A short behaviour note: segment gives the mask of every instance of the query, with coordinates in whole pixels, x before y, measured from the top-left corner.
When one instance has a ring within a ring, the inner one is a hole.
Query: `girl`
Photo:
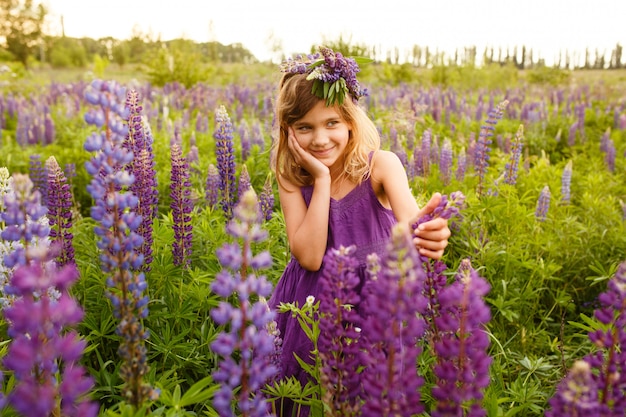
[[[412,194],[405,170],[399,158],[392,152],[381,150],[379,134],[374,124],[356,102],[364,93],[356,80],[357,62],[325,48],[321,48],[322,57],[315,55],[305,60],[290,60],[282,67],[285,72],[280,82],[276,106],[279,135],[273,145],[273,166],[278,182],[279,195],[292,257],[276,287],[269,303],[273,309],[283,302],[294,302],[303,307],[308,296],[318,297],[318,280],[322,272],[324,255],[328,249],[356,245],[356,256],[360,263],[358,272],[362,283],[366,278],[366,256],[374,252],[381,255],[389,240],[392,226],[397,222],[410,224],[436,208],[441,197],[438,193],[420,210]],[[308,379],[293,354],[309,362],[313,347],[296,319],[286,312],[277,316],[277,324],[283,339],[282,376],[296,376],[304,386]],[[415,232],[414,242],[420,253],[436,260],[442,256],[450,235],[446,220],[439,218],[423,224]],[[291,404],[282,410],[284,416],[292,416]]]

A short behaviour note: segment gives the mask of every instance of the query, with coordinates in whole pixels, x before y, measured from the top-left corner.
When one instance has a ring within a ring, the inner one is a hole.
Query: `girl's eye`
[[[309,127],[307,126],[301,126],[296,129],[297,130],[301,132],[303,132],[309,130]]]

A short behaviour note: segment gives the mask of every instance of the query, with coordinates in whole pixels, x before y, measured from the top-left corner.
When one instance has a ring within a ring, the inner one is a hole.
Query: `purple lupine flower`
[[[612,128],[608,127],[601,137],[600,140],[600,151],[602,152],[606,152],[608,148],[607,149],[608,140],[610,139],[611,135],[611,129]]]
[[[55,158],[51,155],[46,162],[46,170],[48,174],[47,186],[48,192],[48,211],[47,216],[50,227],[50,238],[52,243],[56,245],[59,252],[56,256],[55,261],[59,267],[69,263],[75,263],[73,241],[73,235],[71,231],[72,223],[72,204],[73,200],[66,177]]]
[[[457,168],[455,174],[455,178],[459,181],[463,181],[465,177],[465,174],[467,166],[467,158],[465,148],[462,148],[457,156]]]
[[[565,166],[562,174],[561,183],[561,202],[565,204],[569,204],[570,202],[571,194],[570,190],[571,186],[572,170],[572,159]]]
[[[512,185],[516,185],[519,166],[523,145],[524,136],[523,125],[520,125],[513,141],[509,160],[505,166],[505,170],[504,183]]]
[[[250,132],[249,127],[246,120],[244,118],[240,125],[238,130],[240,138],[241,152],[241,161],[245,162],[248,158],[250,154],[251,143]]]
[[[451,176],[451,171],[453,158],[452,144],[450,138],[445,138],[441,149],[439,163],[439,170],[443,180],[444,184],[448,184],[450,180]]]
[[[241,197],[247,190],[252,188],[250,176],[246,165],[244,164],[242,167],[240,174],[239,180],[238,191],[238,195],[237,200],[241,199]]]
[[[12,179],[10,175],[9,170],[5,167],[0,167],[0,213],[4,211],[4,196],[11,191],[11,186],[10,184]]]
[[[3,240],[17,243],[14,251],[5,255],[3,264],[8,268],[14,268],[32,263],[47,260],[49,244],[48,240],[50,228],[46,216],[47,208],[42,205],[39,192],[34,190],[29,176],[21,174],[14,174],[11,181],[12,191],[4,195],[4,212],[0,212],[0,221],[4,222],[5,226],[0,235]]]
[[[418,342],[424,335],[426,326],[424,320],[419,316],[427,310],[427,300],[422,294],[425,278],[420,259],[407,227],[398,223],[392,230],[392,234],[385,253],[379,261],[374,253],[368,259],[371,278],[366,281],[362,290],[361,314],[363,318],[360,342],[362,347],[364,368],[361,377],[364,390],[367,394],[361,410],[362,417],[398,416],[412,416],[423,412],[423,406],[420,402],[420,391],[423,381],[416,371],[416,361],[421,352]]]
[[[598,400],[598,388],[593,376],[591,367],[588,362],[581,360],[577,360],[573,365],[567,376],[559,382],[556,392],[549,402],[550,407],[545,413],[545,417],[599,416],[609,414],[600,414],[600,406]]]
[[[76,332],[67,329],[78,324],[82,319],[83,313],[78,303],[70,296],[69,288],[78,277],[78,272],[74,264],[69,264],[58,270],[54,267],[44,266],[41,262],[18,267],[11,278],[10,291],[18,299],[3,311],[9,326],[8,334],[12,340],[3,362],[6,368],[13,371],[16,384],[7,399],[13,408],[25,417],[35,417],[58,415],[79,417],[96,416],[99,410],[98,404],[87,399],[86,395],[93,385],[93,381],[79,364],[85,345]],[[49,294],[49,288],[55,288],[61,296],[52,298]]]
[[[428,176],[430,170],[429,165],[430,167],[430,158],[432,138],[431,130],[428,129],[423,132],[421,142],[421,164],[424,176]]]
[[[222,358],[212,378],[221,385],[213,400],[213,406],[221,417],[235,417],[231,403],[235,401],[239,417],[268,417],[269,411],[262,390],[267,381],[275,376],[277,369],[270,363],[270,358],[275,356],[275,338],[268,330],[274,318],[274,312],[267,308],[267,304],[262,301],[253,302],[252,298],[269,296],[272,290],[272,285],[264,275],[256,275],[253,271],[265,269],[271,266],[271,258],[268,252],[252,253],[253,244],[265,240],[268,233],[259,227],[259,212],[256,195],[252,189],[245,192],[234,211],[234,217],[228,224],[226,229],[229,234],[240,241],[240,244],[225,244],[216,252],[223,269],[217,276],[211,287],[216,294],[225,299],[237,299],[233,305],[226,301],[221,301],[218,307],[211,311],[212,318],[219,325],[228,325],[226,331],[218,334],[210,348]]]
[[[220,176],[218,171],[214,164],[209,164],[208,171],[206,180],[205,191],[205,199],[209,207],[213,208],[217,205],[219,197],[219,190]]]
[[[100,250],[101,270],[105,273],[108,290],[107,295],[112,304],[114,316],[119,321],[116,332],[121,338],[118,354],[122,360],[120,374],[124,382],[123,393],[127,401],[136,408],[149,399],[153,399],[159,394],[143,381],[149,370],[146,357],[145,340],[149,337],[140,320],[147,317],[148,297],[144,296],[147,286],[143,272],[139,272],[144,259],[138,251],[144,240],[137,232],[143,219],[135,213],[139,199],[129,190],[135,180],[135,176],[123,168],[131,163],[134,154],[123,146],[128,129],[123,122],[129,111],[122,103],[126,96],[123,88],[114,82],[95,80],[85,92],[85,100],[98,107],[89,111],[85,116],[86,121],[99,125],[101,119],[105,132],[93,132],[87,139],[84,146],[87,151],[95,152],[91,160],[86,163],[86,168],[92,179],[87,188],[94,201],[90,215],[97,223],[93,230],[99,239],[97,245]]]
[[[573,147],[576,143],[576,137],[578,130],[578,124],[577,122],[573,122],[570,126],[568,133],[567,142],[568,146]]]
[[[220,177],[219,190],[220,190],[221,204],[227,220],[232,219],[232,210],[235,204],[236,194],[235,163],[233,137],[233,127],[229,116],[224,106],[220,106],[215,113],[215,130],[214,134],[217,159],[217,166]]]
[[[124,139],[123,146],[126,150],[133,153],[133,159],[125,168],[134,176],[135,180],[128,189],[138,198],[138,203],[134,210],[137,215],[141,216],[142,221],[136,232],[143,237],[143,242],[137,251],[145,257],[142,266],[142,271],[150,271],[152,262],[153,224],[158,208],[158,194],[153,147],[153,139],[149,125],[143,114],[143,108],[140,102],[139,93],[133,89],[126,93],[125,104],[125,113],[128,131]]]
[[[274,201],[274,194],[272,186],[271,172],[267,177],[264,184],[263,188],[259,196],[259,203],[262,219],[269,221],[273,217]]]
[[[31,154],[29,160],[29,176],[33,184],[33,190],[40,192],[42,205],[46,206],[47,198],[47,174],[45,171],[45,167],[43,163],[39,154]]]
[[[319,329],[318,348],[321,367],[320,372],[320,383],[323,391],[322,400],[325,406],[342,416],[359,416],[360,392],[360,374],[356,371],[362,364],[359,341],[360,317],[355,308],[361,301],[356,289],[361,283],[356,271],[359,261],[353,256],[356,246],[342,247],[331,249],[324,257],[324,269],[320,278],[319,315]]]
[[[491,138],[494,134],[495,126],[502,117],[505,109],[508,104],[508,100],[504,100],[489,112],[489,116],[485,122],[480,128],[479,137],[477,141],[474,156],[474,163],[475,171],[478,177],[477,193],[480,197],[483,193],[485,176],[489,165],[489,157]]]
[[[621,416],[626,415],[626,397],[623,392],[626,384],[626,326],[626,262],[622,262],[613,278],[609,280],[607,290],[598,296],[600,307],[595,310],[594,317],[602,324],[600,328],[589,333],[589,339],[598,349],[584,358],[595,371],[592,377],[596,385],[599,396],[600,409],[605,416]]]
[[[538,199],[536,208],[535,217],[540,221],[544,221],[546,218],[549,209],[551,197],[551,193],[549,188],[550,187],[546,185],[542,190]]]
[[[464,259],[461,264],[455,282],[441,290],[438,298],[440,305],[440,316],[434,319],[439,333],[439,340],[434,341],[434,349],[437,359],[433,371],[437,378],[436,385],[431,392],[437,402],[436,407],[432,412],[433,417],[464,415],[462,410],[468,410],[467,416],[485,416],[486,412],[481,405],[484,390],[490,382],[489,367],[492,358],[488,355],[489,337],[484,328],[491,318],[490,311],[483,298],[491,290],[488,282],[473,269],[468,259]]]
[[[610,172],[615,172],[615,165],[616,151],[615,147],[614,142],[612,139],[608,139],[607,142],[606,146],[605,161]]]
[[[192,246],[193,230],[191,215],[193,208],[193,202],[190,197],[191,193],[191,183],[189,179],[189,167],[185,159],[182,155],[182,150],[178,144],[173,144],[171,148],[171,174],[170,195],[172,200],[170,207],[172,211],[174,235],[174,240],[172,247],[174,258],[174,264],[182,267],[186,269],[190,267]]]

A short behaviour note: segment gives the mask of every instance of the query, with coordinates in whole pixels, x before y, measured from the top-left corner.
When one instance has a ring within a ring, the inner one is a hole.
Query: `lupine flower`
[[[147,316],[148,297],[143,295],[147,288],[144,273],[139,271],[143,262],[143,257],[138,251],[144,240],[136,231],[143,220],[134,211],[138,204],[138,198],[128,190],[135,180],[134,176],[122,168],[131,163],[133,154],[122,146],[128,129],[122,122],[128,111],[120,102],[125,98],[124,90],[116,83],[95,80],[85,92],[87,102],[99,106],[85,115],[85,121],[106,127],[104,132],[97,132],[88,137],[84,145],[85,149],[95,153],[91,160],[86,163],[86,168],[92,179],[87,188],[95,202],[91,209],[91,217],[98,223],[93,230],[99,238],[97,245],[100,250],[101,269],[107,278],[108,296],[113,306],[114,316],[119,322],[116,332],[122,339],[118,351],[122,361],[120,374],[124,382],[123,393],[128,402],[136,408],[149,399],[153,399],[159,394],[143,381],[149,369],[147,364],[145,342],[149,335],[140,321]]]
[[[444,184],[448,184],[450,180],[453,155],[452,148],[452,144],[450,138],[445,138],[442,147],[440,155],[439,164],[439,170],[443,180]]]
[[[268,252],[262,252],[256,255],[252,254],[253,244],[265,240],[268,234],[260,228],[256,194],[251,190],[247,190],[234,210],[234,218],[227,224],[227,232],[241,243],[225,244],[216,252],[223,269],[217,276],[211,287],[214,292],[225,299],[235,298],[237,302],[233,305],[224,300],[210,312],[215,322],[220,325],[229,325],[226,332],[220,333],[211,345],[211,349],[222,357],[217,370],[213,375],[214,380],[221,384],[213,399],[213,406],[221,417],[235,417],[231,404],[234,399],[238,411],[237,416],[246,417],[268,417],[268,407],[261,390],[269,379],[276,375],[277,369],[269,362],[275,351],[275,339],[268,331],[268,326],[273,320],[273,313],[263,301],[253,302],[255,296],[268,297],[273,287],[264,275],[256,275],[253,271],[265,269],[271,265],[271,258]]]
[[[245,162],[248,158],[250,154],[251,143],[250,132],[249,127],[247,121],[243,119],[240,125],[238,130],[240,138],[241,152],[241,161]]]
[[[189,167],[178,144],[173,144],[171,148],[171,181],[170,188],[172,201],[170,205],[172,211],[174,235],[174,241],[172,245],[175,265],[180,265],[184,268],[190,267],[193,233],[193,227],[191,221],[191,214],[193,210],[193,203],[190,197],[191,191],[191,184],[189,178]]]
[[[17,297],[13,305],[4,309],[4,315],[9,325],[8,333],[12,340],[3,362],[6,368],[13,371],[17,383],[7,397],[8,401],[15,410],[25,417],[38,417],[56,415],[81,417],[96,416],[99,410],[99,405],[84,397],[93,385],[93,381],[79,364],[85,345],[76,332],[67,329],[77,325],[82,319],[83,313],[79,305],[70,295],[68,289],[79,276],[74,264],[69,264],[59,270],[53,267],[46,267],[41,262],[17,267],[11,279],[10,287],[11,294]],[[55,288],[61,296],[51,299],[48,288]]]
[[[570,191],[572,174],[572,161],[570,160],[565,166],[562,174],[561,189],[561,199],[562,203],[567,204],[571,203],[570,202],[571,195]]]
[[[241,197],[245,192],[251,188],[252,188],[251,183],[251,179],[246,165],[244,164],[242,167],[240,174],[239,180],[238,191],[238,200],[242,198]]]
[[[487,387],[490,381],[489,370],[491,359],[487,352],[489,344],[489,337],[484,328],[491,318],[490,311],[484,300],[484,296],[489,292],[490,286],[471,266],[469,260],[465,259],[460,266],[455,282],[441,290],[438,298],[440,305],[440,316],[434,319],[440,338],[434,342],[434,350],[438,361],[433,370],[437,378],[436,384],[431,393],[438,403],[432,413],[432,417],[457,416],[466,415],[474,417],[485,416],[486,412],[482,407],[483,389]],[[462,414],[467,409],[467,414]]]
[[[489,157],[491,138],[494,134],[495,126],[502,117],[505,109],[508,104],[508,100],[504,100],[500,104],[490,111],[487,119],[480,129],[479,136],[476,146],[474,157],[474,165],[476,173],[478,177],[477,193],[479,196],[483,194],[484,180],[489,164]]]
[[[457,156],[457,167],[455,175],[455,178],[459,181],[463,181],[465,177],[467,158],[465,148],[462,148]]]
[[[0,212],[4,212],[4,197],[11,189],[10,183],[11,179],[10,173],[6,167],[0,167]]]
[[[59,252],[55,260],[56,264],[60,267],[66,264],[75,262],[74,258],[73,235],[71,231],[72,223],[72,206],[73,198],[71,194],[67,180],[64,174],[55,158],[51,155],[46,162],[46,169],[48,176],[47,184],[48,194],[48,211],[47,215],[50,227],[50,238],[52,243],[57,245]]]
[[[612,139],[608,139],[607,142],[606,146],[605,161],[610,172],[615,172],[615,165],[616,151],[614,142]]]
[[[360,353],[359,337],[360,317],[355,308],[359,304],[360,298],[356,290],[361,281],[355,272],[359,262],[354,258],[355,246],[330,249],[324,258],[324,268],[319,283],[320,287],[319,324],[320,336],[318,340],[318,348],[321,365],[320,378],[323,393],[322,400],[332,416],[346,417],[359,415],[360,393],[360,375],[357,371],[363,362]]]
[[[29,176],[33,184],[33,190],[40,192],[42,205],[46,206],[47,198],[47,176],[44,165],[41,160],[41,156],[37,154],[31,154],[29,160]]]
[[[589,340],[599,349],[593,353],[589,354],[585,359],[597,373],[593,373],[593,378],[598,391],[598,399],[601,411],[604,415],[617,417],[626,415],[626,397],[623,392],[626,384],[626,262],[622,262],[619,266],[615,276],[609,280],[607,290],[598,297],[601,306],[594,311],[594,317],[604,326],[589,333]]]
[[[235,204],[236,194],[235,165],[233,137],[233,127],[229,116],[224,106],[220,106],[215,113],[215,122],[216,126],[214,134],[217,159],[217,166],[220,177],[219,190],[220,190],[221,204],[227,220],[232,219],[232,210]]]
[[[214,164],[209,164],[208,171],[206,180],[205,191],[205,199],[209,207],[212,208],[216,206],[219,198],[219,190],[220,176],[218,171]]]
[[[550,408],[545,412],[545,417],[574,417],[597,416],[601,415],[608,416],[609,414],[600,414],[600,406],[598,400],[598,388],[593,376],[592,369],[588,362],[581,360],[577,360],[573,365],[567,376],[559,382],[555,395],[550,399],[549,404]],[[616,416],[619,414],[611,414]]]
[[[271,220],[273,215],[274,201],[274,195],[272,185],[271,172],[266,178],[262,191],[259,196],[259,204],[262,218],[267,221]]]
[[[520,125],[513,141],[509,160],[505,166],[505,170],[504,183],[512,185],[516,185],[519,166],[523,145],[524,136],[523,125]]]
[[[423,406],[420,402],[420,391],[423,381],[416,373],[416,362],[421,350],[417,342],[423,337],[425,330],[424,320],[417,315],[426,312],[427,300],[421,293],[424,285],[425,276],[420,259],[407,227],[402,224],[396,224],[392,230],[392,235],[385,254],[379,261],[375,260],[375,254],[370,256],[369,262],[371,278],[364,284],[360,308],[363,319],[361,336],[364,368],[361,379],[366,396],[361,411],[363,417],[400,416],[412,416],[423,412]]]
[[[539,221],[544,221],[546,218],[549,209],[551,197],[551,193],[549,188],[550,187],[546,185],[542,190],[538,199],[537,204],[535,215]]]
[[[142,114],[143,110],[139,98],[138,91],[131,90],[126,93],[125,108],[125,114],[128,127],[128,132],[125,137],[123,144],[124,149],[132,152],[134,156],[132,160],[125,168],[134,176],[135,180],[129,188],[139,200],[134,212],[142,218],[141,226],[135,231],[143,237],[143,242],[138,251],[143,255],[144,259],[142,270],[149,271],[152,260],[153,228],[153,222],[157,213],[158,195],[153,147],[153,140],[147,120]]]

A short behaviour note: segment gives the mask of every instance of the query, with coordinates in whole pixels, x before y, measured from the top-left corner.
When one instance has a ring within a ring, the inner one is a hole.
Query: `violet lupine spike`
[[[354,256],[356,246],[333,248],[324,257],[325,266],[319,282],[320,287],[319,324],[320,336],[318,340],[318,348],[321,365],[320,380],[322,387],[324,405],[341,417],[360,416],[361,387],[360,374],[356,371],[362,364],[359,340],[361,323],[360,317],[355,308],[361,300],[356,290],[361,281],[355,271],[358,267],[358,262]]]
[[[238,132],[240,137],[241,153],[241,160],[245,163],[250,155],[251,144],[252,146],[250,135],[250,130],[247,121],[243,119],[239,127]]]
[[[98,416],[99,405],[89,400],[86,395],[94,383],[79,363],[86,343],[72,329],[82,320],[83,313],[78,303],[70,296],[69,287],[78,279],[78,272],[74,264],[69,264],[58,270],[53,266],[45,266],[40,262],[16,268],[11,280],[10,290],[17,300],[3,311],[9,326],[8,334],[12,340],[3,362],[6,369],[12,370],[17,383],[7,397],[8,402],[21,415],[27,417],[37,417],[55,415],[74,417]],[[55,288],[60,295],[53,298],[49,295],[49,288]]]
[[[547,184],[542,190],[539,196],[535,213],[535,217],[540,221],[545,221],[546,219],[549,208],[550,207],[551,195],[550,189]]]
[[[134,176],[135,180],[129,188],[132,193],[139,199],[134,212],[142,218],[141,224],[136,232],[144,238],[143,242],[138,251],[143,255],[144,259],[142,266],[142,271],[150,271],[152,262],[153,226],[154,218],[157,214],[158,198],[158,193],[153,148],[153,139],[146,119],[143,115],[143,108],[140,101],[139,94],[136,90],[131,90],[126,93],[125,104],[125,113],[128,130],[123,143],[123,148],[133,153],[133,159],[125,168]]]
[[[608,170],[613,173],[614,171],[615,173],[615,167],[616,151],[614,142],[612,139],[608,139],[606,147],[607,147],[605,155],[605,161],[607,165]]]
[[[124,383],[123,396],[133,407],[138,408],[145,402],[157,398],[158,392],[144,382],[149,370],[145,345],[148,334],[141,321],[147,314],[148,297],[144,295],[147,285],[143,272],[139,272],[144,259],[138,251],[144,240],[137,232],[143,219],[135,213],[139,199],[129,190],[135,180],[134,176],[123,168],[131,163],[134,155],[122,145],[128,128],[122,121],[128,117],[128,109],[121,103],[125,98],[125,91],[117,83],[95,80],[85,92],[85,99],[98,108],[89,110],[85,117],[86,122],[104,127],[104,132],[95,132],[88,137],[84,146],[87,151],[94,152],[91,160],[86,163],[86,168],[92,179],[87,188],[94,201],[90,215],[97,223],[93,230],[98,237],[97,245],[100,250],[101,268],[105,275],[108,288],[107,295],[112,304],[114,316],[118,321],[116,332],[121,339],[118,354],[122,360],[120,375]]]
[[[447,185],[449,183],[451,176],[451,171],[453,158],[452,143],[449,138],[445,138],[441,149],[439,163],[439,170],[442,177],[443,183]]]
[[[420,399],[420,390],[424,381],[417,373],[416,367],[417,359],[422,352],[418,342],[425,334],[426,325],[421,316],[427,310],[427,300],[422,294],[425,278],[425,274],[421,266],[421,260],[413,243],[407,226],[398,223],[392,230],[391,238],[384,254],[378,261],[370,256],[368,260],[370,274],[374,274],[364,284],[361,296],[360,312],[363,318],[360,342],[362,349],[364,367],[361,377],[363,389],[367,394],[362,405],[361,414],[364,417],[392,416],[407,417],[421,413],[423,409]]]
[[[45,170],[45,166],[41,160],[41,156],[37,154],[32,154],[34,155],[30,155],[29,162],[29,176],[33,184],[33,189],[40,192],[41,197],[41,201],[42,205],[46,206],[47,198],[47,174]]]
[[[456,416],[466,415],[475,417],[486,416],[486,412],[482,407],[483,390],[490,384],[489,368],[492,358],[488,355],[489,337],[484,328],[492,316],[484,298],[490,289],[489,283],[472,268],[469,259],[464,259],[461,264],[454,283],[442,289],[438,297],[440,305],[440,316],[435,319],[440,338],[433,343],[436,361],[433,371],[437,378],[436,385],[431,392],[437,403],[431,414],[433,417]]]
[[[593,353],[589,354],[585,359],[594,371],[593,378],[598,391],[598,399],[603,415],[619,417],[626,415],[626,398],[623,387],[626,385],[626,328],[626,262],[622,262],[613,278],[609,280],[607,290],[598,296],[600,307],[595,310],[594,316],[604,327],[589,333],[589,339],[598,349]]]
[[[190,267],[193,235],[193,230],[191,214],[193,210],[193,202],[190,197],[191,195],[191,187],[189,167],[185,159],[182,155],[182,150],[178,144],[173,144],[171,148],[171,177],[170,190],[172,215],[173,219],[174,241],[172,245],[174,265],[181,266],[186,269]]]
[[[457,156],[457,166],[455,174],[455,178],[459,181],[463,181],[465,177],[466,170],[467,164],[467,157],[466,153],[465,148],[462,148]]]
[[[477,141],[474,156],[474,165],[475,171],[478,177],[477,194],[481,196],[484,190],[484,184],[485,176],[487,172],[489,164],[489,153],[491,149],[490,147],[496,124],[502,117],[509,102],[508,100],[504,100],[489,112],[489,116],[485,122],[480,128],[479,137]]]
[[[238,190],[238,194],[237,201],[239,201],[244,193],[252,187],[251,183],[251,179],[246,165],[244,164],[242,167],[239,178]]]
[[[214,164],[210,164],[208,169],[205,187],[205,199],[207,204],[210,208],[214,208],[217,204],[219,200],[219,190],[220,176],[218,171]]]
[[[263,188],[259,196],[259,205],[262,217],[265,221],[269,221],[273,216],[274,205],[275,201],[274,194],[272,186],[272,182],[271,173],[270,173],[265,180]]]
[[[602,414],[598,398],[598,388],[591,367],[588,362],[581,360],[577,360],[573,365],[567,376],[559,382],[556,392],[549,401],[549,409],[546,410],[545,417],[599,416],[599,415],[608,416],[606,413]],[[609,414],[613,415],[618,416],[618,414]]]
[[[571,197],[571,184],[573,164],[571,159],[566,165],[562,173],[561,184],[561,202],[564,204],[569,204]]]
[[[236,195],[236,186],[234,149],[233,138],[233,125],[224,106],[220,106],[215,113],[215,130],[214,135],[216,150],[217,162],[217,166],[220,177],[220,181],[219,185],[221,204],[227,220],[232,219],[232,210],[235,205]]]
[[[512,185],[516,185],[523,145],[524,135],[523,125],[520,125],[513,141],[509,160],[505,166],[505,170],[504,183]]]
[[[260,227],[256,195],[253,190],[247,190],[234,210],[234,217],[228,224],[226,229],[239,243],[225,244],[216,252],[222,268],[211,286],[212,290],[223,299],[236,299],[234,305],[222,300],[218,307],[211,311],[211,316],[218,325],[225,325],[227,330],[218,334],[216,339],[211,344],[211,349],[222,358],[212,378],[221,385],[213,399],[213,406],[221,417],[235,417],[232,402],[236,403],[237,417],[266,417],[270,415],[269,408],[262,391],[267,381],[275,376],[277,369],[271,362],[271,358],[275,357],[275,336],[269,332],[274,318],[274,312],[269,309],[263,299],[271,294],[272,286],[264,275],[258,275],[254,272],[271,267],[271,255],[266,251],[253,255],[253,244],[265,240],[268,233]],[[258,296],[262,301],[252,302]]]
[[[67,180],[64,174],[55,158],[51,155],[46,162],[48,198],[48,209],[47,216],[50,227],[50,232],[49,234],[51,242],[56,245],[59,252],[55,258],[55,262],[59,268],[69,263],[75,263],[72,228],[72,210],[73,200]]]

